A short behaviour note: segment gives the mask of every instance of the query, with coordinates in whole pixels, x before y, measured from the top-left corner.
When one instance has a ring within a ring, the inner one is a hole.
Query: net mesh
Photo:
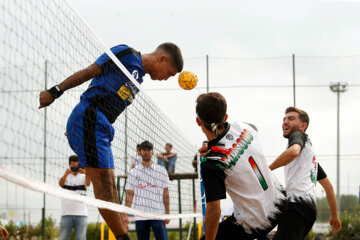
[[[29,0],[31,1],[1,1],[0,6],[1,19],[0,24],[0,72],[2,83],[0,89],[0,130],[2,134],[0,140],[0,163],[22,175],[37,181],[43,181],[53,186],[58,186],[58,181],[68,167],[68,158],[73,152],[64,133],[66,129],[68,118],[75,106],[79,101],[80,95],[88,88],[89,82],[67,91],[49,107],[38,110],[39,92],[57,84],[72,74],[90,65],[102,54],[109,51],[85,24],[69,7],[65,2],[59,0],[51,1]],[[138,92],[134,101],[117,119],[113,125],[115,134],[112,144],[112,150],[116,176],[122,176],[128,173],[131,167],[131,156],[136,155],[136,145],[147,139],[154,144],[154,153],[163,152],[166,143],[170,142],[173,146],[172,151],[177,153],[175,173],[193,172],[191,161],[195,153],[194,147],[173,124],[166,115],[158,108],[144,91],[134,82],[132,86]],[[185,180],[178,181],[169,181],[170,213],[191,213],[194,209],[193,187],[192,180]],[[113,74],[119,75],[121,71],[114,56],[109,56],[113,59],[109,82],[113,80]],[[120,195],[124,193],[124,178],[119,177],[118,186]],[[13,197],[9,194],[6,205],[11,208]],[[88,191],[88,196],[93,198],[93,191],[91,186]],[[32,207],[41,203],[28,204],[24,207]],[[50,208],[58,208],[50,203]],[[154,156],[152,161],[157,162]]]

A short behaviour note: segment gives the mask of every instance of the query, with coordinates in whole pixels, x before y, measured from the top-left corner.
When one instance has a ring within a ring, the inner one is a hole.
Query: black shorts
[[[251,234],[247,233],[243,227],[241,226],[243,225],[238,224],[233,214],[231,217],[229,217],[225,220],[220,223],[219,226],[216,237],[216,240],[229,240],[233,239],[246,240],[254,240],[252,239],[263,240],[268,239],[267,235],[276,225],[275,221],[273,226],[270,227],[266,230],[256,232],[258,233]],[[204,235],[201,239],[202,240],[206,239]]]
[[[285,214],[280,221],[278,226],[277,231],[273,239],[276,240],[303,240],[311,229],[316,219],[316,214],[317,216],[316,210],[304,205],[296,203],[290,202],[289,201],[287,210]]]

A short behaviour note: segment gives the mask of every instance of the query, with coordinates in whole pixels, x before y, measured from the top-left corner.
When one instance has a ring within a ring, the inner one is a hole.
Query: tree
[[[6,226],[4,226],[8,232],[9,233],[9,237],[11,236],[15,236],[13,237],[17,236],[17,227],[13,221],[11,219],[11,222],[10,220]]]
[[[86,239],[89,240],[96,240],[100,239],[101,235],[100,226],[102,224],[98,223],[89,223],[87,226],[87,235]]]
[[[52,218],[52,216],[47,217],[49,218],[45,218],[45,236],[46,240],[50,240],[56,238],[59,234],[58,235],[58,231],[55,227],[56,220]],[[42,225],[42,221],[40,221],[37,226],[38,233],[40,230],[40,235],[42,235],[41,233]],[[42,239],[42,236],[40,236],[40,239]]]
[[[328,222],[329,219],[331,214],[327,200],[327,198],[325,197],[323,198],[318,198],[316,199],[317,209],[317,218],[316,220],[320,222]]]
[[[318,198],[316,199],[317,205],[317,213],[318,211],[317,217],[317,221],[322,222],[327,222],[329,219],[331,214],[326,197],[322,198]],[[341,214],[344,214],[345,212],[350,213],[352,213],[358,204],[358,197],[355,195],[341,195],[341,202],[340,200],[341,206]]]
[[[355,195],[341,195],[341,199],[340,203],[341,207],[341,211],[343,214],[346,210],[348,213],[352,213],[358,204],[358,197]]]

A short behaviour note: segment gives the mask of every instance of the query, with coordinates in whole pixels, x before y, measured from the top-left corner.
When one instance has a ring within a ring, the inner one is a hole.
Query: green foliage
[[[318,198],[316,199],[317,205],[317,221],[322,222],[328,222],[329,219],[331,214],[327,200],[327,198],[325,197],[323,198]]]
[[[178,240],[179,238],[179,232],[168,232],[168,240]]]
[[[101,236],[101,232],[100,230],[101,228],[101,224],[99,223],[89,223],[87,226],[87,235],[86,239],[89,240],[99,240]],[[104,231],[107,232],[107,231],[108,230]]]
[[[8,232],[9,233],[9,237],[14,236],[14,237],[17,236],[17,227],[13,221],[11,221],[6,225],[4,226]]]
[[[41,229],[37,227],[35,227],[31,225],[32,226],[27,226],[28,230],[28,231],[27,235],[29,239],[32,239],[34,237],[39,237],[41,234]]]
[[[58,231],[55,227],[56,220],[51,217],[53,216],[48,216],[50,217],[45,218],[45,240],[50,240],[56,238],[58,235]],[[41,232],[42,232],[42,221],[40,221],[37,226],[38,229],[40,229],[40,240],[43,240]]]
[[[341,207],[341,213],[346,213],[344,212],[352,213],[354,210],[358,205],[358,197],[354,195],[341,195],[341,199],[340,203]]]
[[[328,222],[331,215],[330,209],[328,205],[327,198],[325,197],[323,198],[318,198],[316,199],[317,205],[317,210],[318,214],[317,217],[317,221],[322,222]],[[341,199],[340,203],[341,207],[341,214],[345,214],[345,212],[350,213],[354,212],[354,209],[359,205],[358,201],[358,197],[355,195],[341,195]]]
[[[22,240],[35,238],[38,239],[42,239],[42,221],[40,221],[36,227],[32,226],[24,225],[20,227],[16,225],[15,225],[13,221],[11,221],[6,225],[4,226],[7,230],[9,234],[9,239],[17,239]],[[57,238],[58,234],[58,230],[55,227],[55,221],[51,216],[45,219],[45,227],[46,239],[53,239]]]
[[[137,238],[136,232],[129,232],[129,235],[132,240],[134,239],[134,240],[138,239]]]
[[[316,233],[311,230],[310,231],[305,238],[305,240],[315,240],[316,234]]]
[[[360,237],[360,205],[358,204],[356,208],[350,213],[346,211],[345,214],[341,215],[340,218],[342,225],[342,229],[339,233],[335,234],[334,235],[331,231],[329,234],[332,240],[335,240],[354,239],[354,237]]]

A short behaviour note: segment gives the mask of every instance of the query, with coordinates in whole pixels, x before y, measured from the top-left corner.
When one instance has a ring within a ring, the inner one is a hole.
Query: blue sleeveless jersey
[[[113,123],[116,119],[127,106],[131,104],[137,92],[139,91],[136,87],[120,69],[115,64],[105,52],[96,60],[96,64],[100,66],[102,70],[101,74],[93,78],[88,88],[81,96],[81,100],[86,100],[96,107],[106,116],[110,123]],[[145,74],[142,64],[142,59],[140,53],[125,45],[119,45],[111,48],[111,50],[137,81],[140,85],[143,81],[143,77]]]
[[[88,166],[98,168],[114,168],[114,163],[111,148],[111,143],[113,139],[115,130],[113,126],[111,125],[126,107],[131,104],[135,95],[139,91],[134,85],[106,54],[102,54],[95,62],[101,67],[102,71],[100,75],[93,78],[89,87],[81,96],[81,100],[74,108],[68,120],[67,127],[67,132],[69,144],[72,149],[79,157],[79,166],[84,167]],[[111,50],[137,81],[141,84],[143,80],[144,72],[140,53],[129,47],[124,45],[119,45],[111,48]]]

